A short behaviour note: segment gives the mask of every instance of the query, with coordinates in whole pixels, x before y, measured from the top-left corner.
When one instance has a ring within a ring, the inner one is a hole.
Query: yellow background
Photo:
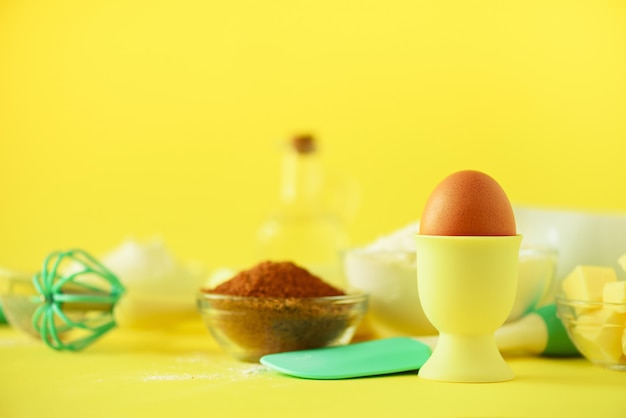
[[[594,0],[456,1],[353,1],[55,0],[3,0],[0,7],[0,266],[34,270],[50,250],[81,247],[97,254],[117,246],[125,237],[161,235],[178,257],[198,260],[210,267],[246,262],[254,258],[254,233],[260,221],[277,199],[279,170],[278,142],[297,132],[311,131],[320,138],[326,167],[358,181],[363,195],[360,210],[349,227],[355,244],[362,244],[418,218],[428,194],[441,178],[458,169],[475,168],[493,175],[503,186],[515,204],[626,212],[626,4],[622,1]]]
[[[361,184],[361,208],[349,227],[355,244],[363,244],[418,218],[432,187],[451,171],[473,167],[495,176],[515,204],[626,212],[626,5],[624,1],[594,0],[427,1],[421,0],[350,1],[312,0],[1,0],[0,5],[0,267],[35,270],[49,251],[80,246],[96,255],[114,248],[127,236],[143,238],[159,234],[180,258],[199,260],[209,267],[246,263],[254,259],[254,235],[260,221],[278,198],[279,142],[297,132],[311,131],[320,138],[326,167]],[[0,410],[11,415],[172,416],[184,409],[189,416],[256,413],[289,416],[349,415],[376,416],[518,416],[622,417],[624,374],[604,370],[583,360],[510,359],[517,380],[502,385],[456,385],[415,379],[414,374],[336,382],[303,381],[266,373],[258,375],[220,350],[202,328],[195,334],[177,338],[115,332],[82,354],[57,353],[6,327],[2,337]]]

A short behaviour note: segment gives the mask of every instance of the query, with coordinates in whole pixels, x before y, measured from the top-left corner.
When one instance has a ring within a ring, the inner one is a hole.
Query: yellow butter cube
[[[621,313],[609,308],[602,308],[604,309],[590,310],[577,316],[576,322],[577,326],[615,326],[623,328],[626,324],[626,313]]]
[[[591,301],[597,301],[599,302],[603,300],[603,292],[605,284],[617,281],[617,277],[614,269],[610,267],[579,265],[562,281],[562,289],[568,299]]]
[[[574,333],[578,335],[577,342],[580,346],[581,351],[584,351],[590,358],[611,363],[619,361],[623,353],[624,332],[626,323],[626,313],[620,313],[610,309],[601,309],[580,315],[577,319],[577,324],[574,329]]]
[[[622,304],[617,306],[612,306],[611,308],[617,311],[622,313],[626,313],[626,281],[619,281],[615,282],[610,282],[605,284],[603,291],[603,302],[607,303]]]
[[[622,348],[623,356],[626,356],[626,329],[625,329],[622,336]]]
[[[593,361],[606,361],[605,356],[600,345],[597,341],[598,335],[585,328],[581,329],[575,328],[573,331],[574,334],[575,344],[578,350],[588,358]]]

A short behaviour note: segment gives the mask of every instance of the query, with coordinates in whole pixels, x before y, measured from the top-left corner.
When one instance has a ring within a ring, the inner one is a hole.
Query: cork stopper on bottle
[[[292,137],[292,145],[298,154],[306,154],[313,153],[316,149],[315,139],[312,135],[308,134],[302,134]]]

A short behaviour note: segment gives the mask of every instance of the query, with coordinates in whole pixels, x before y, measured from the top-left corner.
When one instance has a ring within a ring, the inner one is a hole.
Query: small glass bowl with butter
[[[556,297],[557,313],[564,325],[572,341],[580,352],[593,363],[612,370],[626,370],[626,281],[618,280],[616,271],[612,267],[593,265],[579,265],[570,272],[561,283],[561,293]]]
[[[558,315],[564,325],[571,340],[583,356],[593,363],[602,367],[613,370],[626,371],[626,303],[611,303],[596,301],[572,300],[560,295],[556,297],[556,302]]]

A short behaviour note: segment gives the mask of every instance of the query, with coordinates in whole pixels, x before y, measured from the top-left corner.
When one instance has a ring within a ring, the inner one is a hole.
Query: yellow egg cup
[[[495,382],[511,380],[515,376],[502,357],[495,342],[494,333],[505,321],[513,306],[517,289],[519,252],[522,236],[434,236],[417,234],[415,238],[417,253],[417,271],[419,296],[424,312],[431,323],[439,332],[439,340],[430,358],[419,371],[419,376],[426,379],[453,382]]]

